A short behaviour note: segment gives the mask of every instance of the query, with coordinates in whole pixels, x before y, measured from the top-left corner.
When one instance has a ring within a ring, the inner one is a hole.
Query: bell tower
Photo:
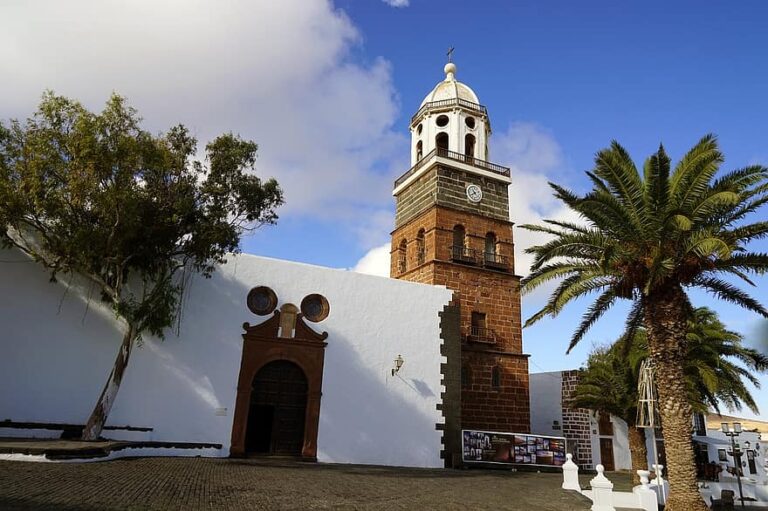
[[[520,278],[515,274],[512,223],[509,218],[508,188],[511,184],[510,169],[488,161],[488,145],[491,129],[488,113],[470,87],[456,80],[456,65],[450,62],[444,67],[445,77],[426,97],[411,120],[411,168],[395,181],[393,194],[396,200],[396,216],[391,248],[391,277],[447,287],[454,290],[453,304],[460,308],[461,350],[461,404],[444,402],[443,407],[460,406],[461,428],[506,432],[530,432],[528,359],[522,348]]]

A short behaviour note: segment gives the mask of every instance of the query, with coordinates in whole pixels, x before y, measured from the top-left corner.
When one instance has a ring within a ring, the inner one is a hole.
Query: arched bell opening
[[[469,158],[475,158],[475,150],[476,140],[475,136],[471,134],[467,134],[465,137],[465,155]]]
[[[438,153],[443,152],[447,152],[449,148],[449,137],[447,133],[441,132],[436,135],[435,142]]]

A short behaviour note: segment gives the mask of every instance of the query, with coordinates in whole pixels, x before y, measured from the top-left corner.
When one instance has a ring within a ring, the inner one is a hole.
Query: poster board
[[[544,466],[559,467],[565,463],[566,441],[564,437],[559,437],[514,433],[507,433],[472,430],[462,430],[462,460],[467,463],[488,463],[530,466]]]

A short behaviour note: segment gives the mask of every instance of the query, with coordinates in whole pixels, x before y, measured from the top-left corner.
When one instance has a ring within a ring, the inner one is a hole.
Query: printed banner
[[[565,463],[566,445],[565,438],[525,434],[492,432],[469,430],[462,430],[463,462],[474,462],[540,466],[560,466]]]

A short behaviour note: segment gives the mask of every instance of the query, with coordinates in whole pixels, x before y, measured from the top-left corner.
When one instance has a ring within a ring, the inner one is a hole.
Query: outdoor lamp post
[[[731,439],[732,452],[728,453],[730,455],[734,457],[734,461],[739,492],[741,507],[745,507],[740,475],[741,469],[741,451],[734,438],[739,435],[742,431],[741,423],[734,421],[732,429],[727,421],[720,424],[721,426],[722,432]]]

